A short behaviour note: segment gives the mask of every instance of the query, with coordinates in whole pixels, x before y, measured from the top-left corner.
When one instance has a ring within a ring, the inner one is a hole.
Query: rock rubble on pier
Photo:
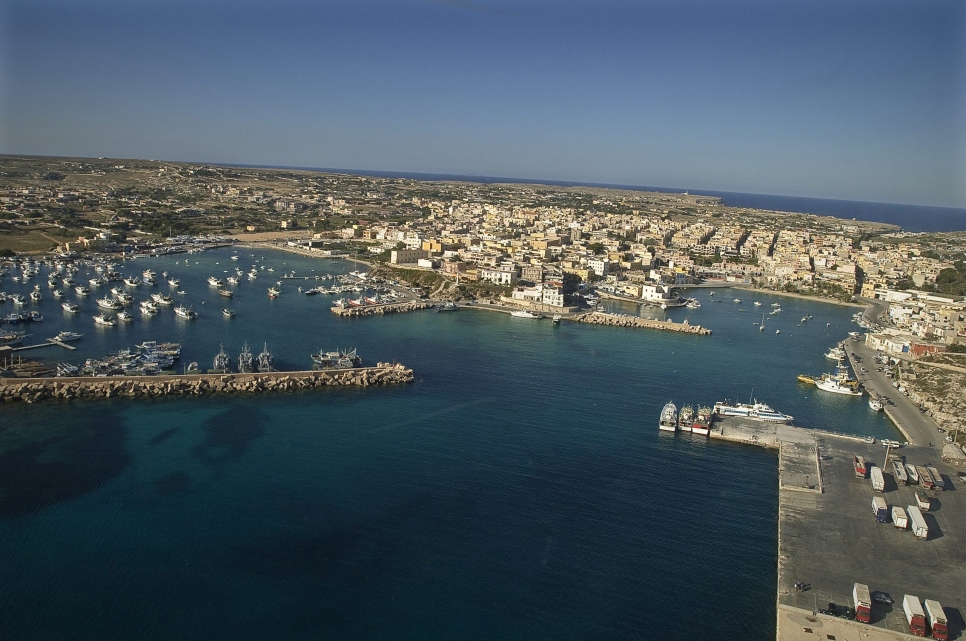
[[[316,388],[340,386],[374,386],[411,383],[414,379],[413,371],[400,364],[381,363],[374,367],[333,370],[236,374],[208,374],[147,377],[86,377],[21,379],[15,378],[0,378],[0,402],[21,401],[31,403],[48,399],[69,399],[128,398],[174,396],[201,396],[224,393],[237,394],[304,390]]]
[[[435,304],[428,302],[414,301],[413,302],[377,305],[371,305],[352,307],[332,307],[331,311],[336,314],[345,317],[360,317],[417,311],[431,308]]]
[[[598,312],[589,312],[572,318],[573,321],[599,325],[606,325],[622,327],[632,327],[654,329],[701,335],[711,335],[711,330],[698,325],[692,325],[687,321],[680,323],[629,316],[609,314]]]

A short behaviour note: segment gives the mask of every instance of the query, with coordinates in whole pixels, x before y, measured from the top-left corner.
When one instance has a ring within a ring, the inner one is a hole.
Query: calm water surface
[[[795,374],[826,371],[825,349],[848,333],[853,309],[746,292],[696,290],[703,307],[669,314],[714,328],[711,338],[532,321],[472,310],[341,320],[328,312],[331,297],[297,295],[298,281],[284,281],[282,298],[269,300],[265,289],[287,271],[307,275],[347,272],[352,264],[240,248],[241,261],[230,261],[231,250],[126,263],[125,272],[168,271],[182,280],[183,299],[201,313],[194,323],[179,322],[171,312],[102,331],[93,326],[94,298],[82,302],[84,312],[69,318],[49,295],[38,306],[46,320],[28,328],[39,339],[68,327],[86,334],[75,353],[51,347],[33,354],[76,363],[148,339],[183,341],[184,359],[208,367],[220,344],[234,357],[246,341],[258,352],[266,341],[283,368],[305,367],[318,348],[357,347],[367,364],[394,359],[415,368],[417,383],[405,387],[243,397],[48,404],[0,407],[0,638],[141,639],[618,639],[773,638],[776,549],[777,471],[774,453],[657,432],[657,415],[666,401],[695,404],[755,396],[794,416],[798,425],[893,437],[894,429],[859,400],[822,395],[795,382]],[[225,303],[204,280],[258,262],[260,279],[237,286],[232,321],[219,313]],[[767,319],[764,333],[754,324],[779,299],[785,312]],[[634,305],[615,305],[615,312],[640,313]],[[8,292],[29,290],[8,280],[2,285]],[[677,620],[685,602],[694,616]]]

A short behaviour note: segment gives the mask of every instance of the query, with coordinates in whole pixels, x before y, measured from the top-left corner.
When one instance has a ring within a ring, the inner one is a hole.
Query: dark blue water
[[[940,207],[905,204],[885,203],[720,191],[712,190],[563,181],[443,174],[302,167],[272,167],[279,169],[295,169],[390,178],[401,178],[430,181],[458,181],[491,184],[495,183],[540,184],[574,187],[594,187],[670,193],[681,193],[686,190],[690,193],[718,197],[728,206],[828,216],[849,220],[853,219],[891,224],[896,225],[907,231],[920,232],[966,231],[966,208]],[[231,166],[258,167],[254,165],[226,165]]]
[[[305,366],[310,350],[357,346],[367,363],[395,359],[415,368],[417,383],[405,387],[237,397],[12,405],[0,408],[0,634],[1,638],[280,639],[357,638],[575,639],[606,638],[773,638],[776,549],[777,471],[774,453],[657,432],[657,416],[667,399],[694,404],[753,393],[808,426],[895,437],[894,429],[860,400],[820,396],[795,382],[796,373],[825,371],[824,349],[849,332],[852,309],[784,298],[784,314],[766,319],[767,331],[758,333],[752,300],[779,300],[746,292],[700,292],[704,307],[672,313],[715,328],[711,338],[530,321],[485,312],[423,313],[364,319],[338,319],[328,312],[328,298],[298,296],[288,281],[278,301],[265,297],[266,277],[237,287],[237,319],[225,321],[218,310],[224,302],[204,282],[207,276],[234,266],[225,250],[191,257],[191,266],[173,265],[175,258],[133,262],[126,271],[169,269],[202,317],[192,323],[177,323],[171,314],[96,333],[88,311],[66,322],[50,297],[40,303],[47,335],[69,325],[87,333],[76,354],[57,349],[48,357],[76,361],[145,339],[183,340],[187,358],[208,363],[221,342],[234,356],[244,342],[268,344],[288,364]],[[271,252],[241,250],[245,270],[261,255],[277,274],[348,271],[352,265]]]

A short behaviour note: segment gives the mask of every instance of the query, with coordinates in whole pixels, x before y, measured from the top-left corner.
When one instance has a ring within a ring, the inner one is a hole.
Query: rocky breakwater
[[[572,320],[590,324],[654,329],[700,335],[711,335],[711,330],[698,325],[692,325],[686,320],[682,323],[677,323],[670,321],[666,321],[623,315],[608,314],[600,312],[590,312],[573,317]]]
[[[421,301],[411,301],[413,302],[386,304],[382,304],[358,306],[340,307],[335,306],[331,308],[332,312],[340,316],[347,317],[359,317],[380,315],[398,313],[404,313],[422,310],[434,307],[433,303]]]
[[[313,371],[255,373],[243,374],[208,374],[143,377],[75,377],[53,378],[0,378],[0,402],[21,401],[31,403],[48,399],[84,399],[180,396],[203,396],[217,394],[245,394],[281,391],[292,391],[341,386],[379,386],[410,383],[414,380],[413,371],[400,364],[381,363],[374,367]]]

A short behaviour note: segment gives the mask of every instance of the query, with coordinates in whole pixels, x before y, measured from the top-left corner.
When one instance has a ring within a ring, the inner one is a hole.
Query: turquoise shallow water
[[[796,418],[796,424],[891,437],[895,430],[861,400],[828,397],[796,383],[795,373],[826,371],[825,349],[852,329],[849,308],[782,298],[784,313],[765,322],[783,332],[758,332],[751,301],[778,298],[717,290],[718,304],[702,290],[703,308],[671,313],[714,328],[714,336],[702,337],[520,320],[487,312],[422,313],[366,319],[338,319],[328,312],[328,298],[298,296],[287,281],[281,299],[270,301],[264,291],[284,271],[335,273],[353,268],[342,261],[316,261],[284,253],[240,251],[244,270],[263,255],[276,276],[239,285],[231,322],[220,317],[224,301],[205,284],[206,277],[234,265],[224,250],[191,256],[191,266],[172,264],[187,257],[134,261],[127,271],[170,270],[202,317],[188,325],[167,314],[115,330],[96,331],[87,312],[65,321],[52,298],[43,300],[44,336],[72,326],[88,335],[68,357],[75,362],[148,339],[183,341],[186,359],[208,364],[221,342],[234,357],[245,340],[258,349],[265,340],[284,367],[306,366],[311,350],[356,346],[367,363],[396,359],[416,369],[417,383],[405,387],[246,397],[50,404],[0,407],[0,562],[5,569],[0,588],[2,638],[281,639],[404,638],[408,639],[773,638],[776,548],[777,471],[774,453],[657,432],[657,416],[666,400],[696,404],[753,394]],[[67,360],[67,351],[39,350],[54,358]]]

